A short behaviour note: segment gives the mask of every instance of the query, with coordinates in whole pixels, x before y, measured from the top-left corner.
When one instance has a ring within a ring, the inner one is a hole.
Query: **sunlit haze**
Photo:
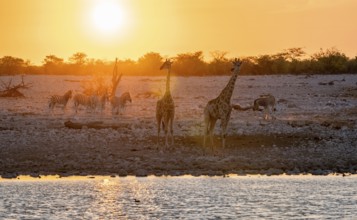
[[[150,51],[158,52],[164,56],[173,56],[179,53],[203,51],[206,58],[209,59],[209,52],[217,50],[227,51],[229,57],[265,54],[272,54],[291,47],[302,47],[308,53],[312,53],[322,48],[328,48],[335,47],[351,57],[357,56],[357,27],[354,23],[357,19],[357,1],[351,0],[231,0],[224,1],[214,0],[171,0],[167,1],[157,0],[52,0],[0,0],[0,25],[2,29],[0,37],[0,56],[14,56],[29,60],[33,63],[40,64],[46,55],[52,54],[66,59],[76,52],[83,52],[92,58],[112,60],[116,57],[123,59],[129,58],[134,60]]]
[[[119,32],[121,27],[128,21],[126,21],[124,16],[124,12],[120,5],[115,1],[111,0],[113,1],[97,1],[96,4],[93,4],[91,13],[93,25],[96,30],[93,30],[99,34],[108,35],[113,35],[116,33],[114,32]]]

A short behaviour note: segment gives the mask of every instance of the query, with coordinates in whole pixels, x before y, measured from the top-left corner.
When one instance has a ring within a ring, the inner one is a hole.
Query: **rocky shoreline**
[[[69,140],[65,141],[60,145],[52,145],[45,142],[25,148],[21,147],[2,149],[0,159],[0,175],[4,178],[15,178],[19,175],[28,175],[36,178],[42,175],[76,176],[97,175],[122,176],[137,176],[142,177],[150,175],[163,176],[174,176],[187,175],[198,176],[202,175],[213,176],[222,176],[230,174],[247,175],[255,174],[268,175],[279,175],[283,174],[292,175],[308,174],[317,175],[342,174],[357,174],[357,151],[349,141],[339,138],[324,138],[303,134],[296,135],[288,134],[273,134],[265,135],[257,135],[229,136],[227,143],[228,147],[224,149],[217,148],[216,153],[206,152],[201,146],[201,136],[176,137],[176,142],[174,147],[163,151],[157,150],[156,137],[153,136],[145,139],[145,144],[123,137],[113,138],[105,143],[98,141],[81,141],[74,143]],[[97,139],[98,134],[97,130],[87,129],[88,138]],[[106,129],[109,134],[112,129]],[[219,139],[217,137],[216,142],[218,146]]]

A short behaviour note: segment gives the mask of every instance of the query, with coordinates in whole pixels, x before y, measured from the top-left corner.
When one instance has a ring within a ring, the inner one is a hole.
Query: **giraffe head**
[[[242,65],[243,61],[239,59],[235,58],[236,59],[232,62],[233,64],[233,68],[230,70],[233,72],[239,72],[240,66]]]
[[[166,69],[170,70],[171,68],[171,64],[174,62],[172,62],[168,59],[166,59],[166,60],[162,65],[160,68],[160,70]]]

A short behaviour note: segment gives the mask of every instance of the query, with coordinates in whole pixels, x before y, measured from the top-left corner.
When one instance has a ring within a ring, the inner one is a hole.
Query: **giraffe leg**
[[[226,120],[222,120],[221,128],[222,144],[222,148],[225,148],[226,136],[227,121]]]
[[[203,137],[203,154],[204,156],[207,152],[206,143],[207,136],[209,135],[209,122],[210,124],[209,118],[208,120],[205,116],[205,125]]]
[[[168,123],[169,121],[167,117],[165,117],[164,121],[164,125],[165,139],[165,148],[167,149],[169,145],[168,144]]]
[[[217,119],[210,119],[209,126],[209,132],[208,130],[209,134],[211,143],[211,149],[213,153],[215,147],[213,139],[213,133]]]
[[[222,148],[225,148],[226,136],[228,134],[226,134],[228,122],[229,122],[230,118],[231,111],[229,111],[226,117],[221,120],[221,127],[222,143]]]
[[[161,124],[162,118],[159,114],[157,117],[157,123],[158,127],[157,134],[157,148],[159,148],[159,144],[160,136]]]
[[[204,132],[203,145],[204,149],[206,146],[206,139],[209,134],[209,122],[210,124],[209,115],[208,117],[205,113],[204,122],[205,126],[204,128]]]
[[[174,141],[173,130],[173,122],[174,118],[175,117],[171,116],[170,121],[170,127],[171,141],[171,145],[174,145]]]
[[[157,150],[159,150],[160,133],[160,131],[162,120],[162,115],[163,117],[162,112],[161,103],[160,99],[158,102],[157,100],[156,107],[156,117],[158,129],[157,134]]]

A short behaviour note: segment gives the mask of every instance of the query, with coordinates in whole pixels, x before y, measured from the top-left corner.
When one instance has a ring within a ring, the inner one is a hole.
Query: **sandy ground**
[[[276,120],[263,121],[261,112],[245,111],[233,111],[229,125],[227,145],[225,149],[220,148],[219,122],[215,130],[215,141],[216,151],[212,153],[202,148],[203,108],[209,100],[216,97],[228,81],[228,77],[172,77],[172,92],[176,106],[175,137],[175,144],[167,150],[157,150],[156,138],[155,107],[157,97],[147,95],[163,92],[165,87],[164,77],[124,77],[119,86],[118,95],[126,91],[130,91],[133,101],[121,116],[112,115],[108,104],[104,113],[90,113],[83,109],[78,114],[74,114],[71,101],[65,112],[59,107],[52,113],[48,111],[48,97],[52,94],[62,94],[69,89],[81,92],[81,81],[90,77],[66,76],[27,76],[25,81],[33,83],[33,88],[23,91],[27,97],[21,99],[5,98],[0,99],[0,174],[4,177],[15,177],[22,174],[34,176],[52,174],[67,175],[131,175],[144,176],[152,174],[157,175],[222,175],[231,173],[238,174],[295,174],[308,173],[320,175],[335,173],[357,173],[357,75],[330,75],[328,76],[242,76],[238,78],[231,103],[248,107],[259,95],[269,93],[274,95],[278,102],[275,114]],[[69,129],[64,126],[64,122],[69,120],[82,123],[99,121],[105,124],[116,124],[119,129]],[[165,143],[162,136],[160,146]],[[5,82],[8,77],[1,77]]]

